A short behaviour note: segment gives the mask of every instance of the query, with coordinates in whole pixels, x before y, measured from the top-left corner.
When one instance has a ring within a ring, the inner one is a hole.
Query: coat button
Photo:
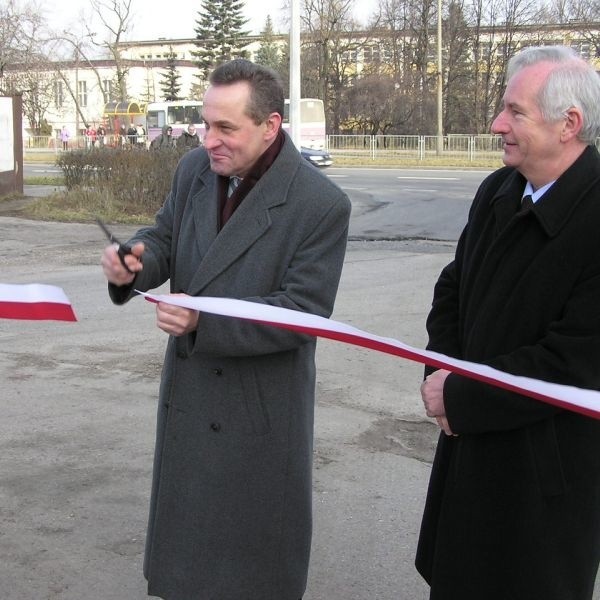
[[[187,358],[187,354],[183,351],[178,351],[177,350],[176,355],[179,359],[185,359]]]
[[[221,430],[221,426],[219,423],[215,422],[212,422],[210,426],[211,430],[215,432],[219,432]]]
[[[213,368],[213,373],[218,376],[222,375],[222,369],[220,368],[215,368],[214,370]]]

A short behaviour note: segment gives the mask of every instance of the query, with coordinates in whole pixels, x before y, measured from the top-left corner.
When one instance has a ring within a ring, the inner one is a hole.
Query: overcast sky
[[[163,37],[175,39],[195,37],[195,22],[202,5],[201,0],[132,0],[133,30],[127,35],[127,39],[139,41]],[[66,30],[74,34],[85,31],[82,22],[87,14],[87,20],[93,20],[93,14],[89,6],[89,0],[43,0],[41,9],[56,32]],[[254,33],[259,33],[264,27],[267,14],[271,15],[275,31],[282,33],[288,31],[286,24],[289,9],[281,10],[286,0],[245,0],[245,16],[250,19],[247,27]],[[376,5],[376,0],[356,0],[357,8],[356,16],[366,23],[370,12],[368,7]]]

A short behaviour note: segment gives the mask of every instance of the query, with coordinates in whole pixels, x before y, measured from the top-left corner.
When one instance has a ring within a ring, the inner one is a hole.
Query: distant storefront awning
[[[137,116],[146,114],[146,104],[132,101],[120,101],[118,102],[110,102],[104,105],[104,115],[111,117]]]

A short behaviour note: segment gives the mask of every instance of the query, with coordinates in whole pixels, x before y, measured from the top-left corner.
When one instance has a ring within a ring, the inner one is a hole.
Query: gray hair
[[[510,59],[507,74],[509,79],[523,68],[542,62],[556,63],[558,66],[551,71],[538,93],[538,105],[545,120],[549,122],[554,122],[562,119],[569,108],[576,107],[581,110],[583,117],[583,127],[577,138],[586,143],[593,145],[600,134],[600,77],[591,66],[570,48],[563,46],[527,47]]]

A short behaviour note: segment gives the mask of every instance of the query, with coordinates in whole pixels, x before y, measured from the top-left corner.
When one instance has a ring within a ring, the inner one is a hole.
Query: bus
[[[182,100],[180,101],[169,101],[148,103],[146,114],[146,124],[148,140],[150,142],[161,134],[163,126],[167,125],[172,127],[172,135],[175,139],[180,136],[190,123],[196,124],[198,134],[201,138],[204,130],[201,120],[202,101],[192,101]]]
[[[148,140],[151,141],[162,133],[162,127],[166,125],[171,126],[173,138],[178,138],[191,122],[195,125],[199,136],[201,140],[205,129],[201,119],[202,101],[181,100],[177,101],[154,102],[147,105],[146,124]],[[300,142],[302,147],[324,150],[326,143],[325,114],[323,100],[303,97],[300,101]],[[283,129],[289,130],[289,100],[285,99]]]

